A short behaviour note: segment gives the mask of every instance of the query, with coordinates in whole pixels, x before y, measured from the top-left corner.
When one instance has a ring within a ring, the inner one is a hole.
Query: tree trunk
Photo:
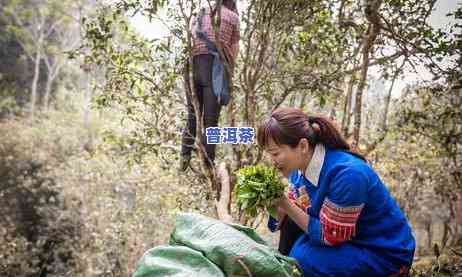
[[[221,184],[221,188],[220,197],[216,203],[216,207],[217,213],[218,218],[224,222],[228,223],[232,223],[233,221],[230,210],[231,196],[232,191],[231,184],[231,179],[229,175],[228,170],[226,163],[222,162],[219,167],[217,171],[217,175],[219,179]]]
[[[48,73],[46,85],[44,98],[43,103],[43,105],[46,111],[48,111],[49,105],[49,100],[51,92],[51,89],[53,81],[54,78],[53,78],[51,73],[49,71]]]
[[[84,105],[85,105],[84,109],[83,118],[84,126],[89,130],[90,115],[91,109],[91,99],[92,95],[91,82],[92,81],[91,76],[91,71],[87,71],[89,72],[85,72],[86,77],[85,84],[86,82],[85,94]]]
[[[31,88],[30,108],[29,115],[31,119],[34,117],[35,109],[37,98],[37,88],[40,72],[41,52],[40,47],[41,43],[39,40],[39,44],[37,47],[34,64],[34,73]]]
[[[385,109],[382,115],[381,126],[382,132],[387,132],[387,125],[389,110],[389,108],[391,100],[391,96],[394,85],[398,74],[395,74],[394,79],[393,77],[392,83],[386,96],[385,101]]]
[[[367,2],[365,10],[366,17],[369,22],[368,32],[364,39],[362,51],[362,65],[360,79],[355,98],[355,110],[354,114],[355,116],[353,134],[353,140],[352,144],[353,148],[358,148],[359,144],[360,136],[361,123],[362,109],[362,97],[363,93],[366,83],[370,60],[370,56],[369,55],[372,49],[376,39],[380,31],[381,26],[380,19],[378,12],[383,0],[378,0],[374,1]]]
[[[52,89],[53,84],[56,78],[59,74],[61,69],[64,64],[64,63],[59,60],[59,57],[55,57],[55,59],[54,64],[51,64],[48,59],[45,59],[48,71],[48,74],[46,87],[44,99],[44,106],[47,111],[49,107]]]
[[[348,137],[349,132],[349,128],[351,120],[351,110],[352,98],[354,82],[354,75],[351,75],[347,87],[343,112],[342,123],[342,132],[345,137]]]
[[[186,14],[185,7],[181,1],[179,3],[181,12],[183,15],[185,22],[184,28],[188,30],[187,35],[187,44],[189,57],[188,57],[183,68],[183,79],[186,96],[191,99],[196,119],[196,133],[200,137],[204,135],[204,129],[201,111],[199,101],[195,92],[194,83],[191,75],[193,62],[192,53],[192,35],[189,30],[191,17]],[[221,190],[219,181],[217,178],[216,170],[212,165],[211,161],[207,161],[208,157],[201,137],[198,144],[198,152],[202,167],[202,171],[211,187],[212,191],[216,193],[217,197],[216,200],[220,200],[220,192]],[[221,1],[218,1],[217,8],[219,11],[221,6]],[[217,44],[219,51],[221,46],[218,39]],[[220,20],[221,13],[218,11],[218,20]],[[227,63],[225,61],[225,68],[229,68]]]
[[[223,161],[217,171],[215,168],[208,168],[210,181],[212,183],[212,187],[216,190],[217,199],[216,204],[217,215],[220,220],[231,224],[233,221],[230,211],[230,206],[232,187],[232,181],[226,165]],[[227,61],[223,46],[218,38],[216,41],[218,51],[225,68],[225,72],[229,77],[233,76],[231,70],[234,70]],[[221,24],[221,14],[222,0],[217,0],[216,7],[218,12],[215,14],[216,18],[216,24],[213,24],[214,33],[216,38],[220,37],[219,31]],[[234,126],[235,120],[233,101],[231,99],[228,109],[228,115],[227,117],[228,123]],[[232,97],[233,91],[232,78],[229,78],[229,92]],[[235,157],[239,158],[239,153],[236,146],[232,146]],[[197,124],[198,128],[199,124]]]
[[[450,222],[449,220],[445,220],[443,223],[443,234],[441,242],[441,247],[444,248],[445,248],[449,240],[450,236]]]
[[[353,136],[353,140],[352,144],[353,148],[357,148],[359,145],[360,133],[362,117],[362,99],[364,88],[366,87],[367,75],[369,67],[369,53],[373,45],[372,37],[373,35],[372,30],[373,28],[371,23],[369,26],[369,34],[366,39],[368,39],[369,43],[365,43],[362,53],[363,59],[362,67],[361,72],[360,79],[356,93],[355,97],[354,118]]]
[[[427,246],[430,251],[432,248],[432,241],[433,237],[432,226],[431,220],[430,222],[426,223],[426,229],[425,227],[427,234]]]

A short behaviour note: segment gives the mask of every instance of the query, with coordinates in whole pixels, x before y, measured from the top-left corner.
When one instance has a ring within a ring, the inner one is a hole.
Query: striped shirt
[[[221,46],[223,46],[225,54],[229,62],[233,65],[237,57],[240,37],[239,28],[240,24],[238,14],[223,6],[222,5],[221,12],[220,37]],[[192,21],[191,31],[193,38],[193,44],[192,55],[208,54],[208,49],[205,42],[196,36],[196,31],[198,27],[196,16]],[[210,13],[210,9],[207,8],[204,15],[202,25],[203,30],[211,41],[215,41],[215,33],[212,25]]]

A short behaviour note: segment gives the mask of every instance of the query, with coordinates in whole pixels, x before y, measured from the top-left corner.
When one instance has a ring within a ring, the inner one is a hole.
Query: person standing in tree
[[[192,50],[193,60],[193,78],[195,93],[199,101],[200,108],[203,118],[204,130],[209,127],[217,127],[221,108],[213,91],[212,80],[212,73],[213,57],[210,53],[205,41],[197,36],[198,22],[198,16],[192,20],[191,30],[193,41],[193,46]],[[229,66],[229,72],[232,77],[238,52],[240,36],[239,29],[240,24],[236,4],[233,0],[223,0],[221,8],[221,20],[219,32],[220,42],[223,48],[225,57]],[[187,97],[188,115],[187,124],[183,132],[180,162],[180,170],[185,171],[189,165],[192,151],[196,135],[196,118],[193,107],[192,100]],[[211,9],[206,8],[202,18],[202,30],[211,42],[216,42],[215,34],[212,23],[212,19],[217,11],[217,7]],[[207,144],[205,138],[205,134],[201,134],[201,140],[205,147],[207,155],[207,162],[213,164],[215,157],[215,144]]]

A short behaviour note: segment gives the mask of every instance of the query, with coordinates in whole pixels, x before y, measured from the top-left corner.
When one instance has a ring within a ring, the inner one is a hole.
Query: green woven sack
[[[265,244],[263,240],[251,229],[244,226],[236,225],[228,225],[218,220],[203,216],[198,214],[186,213],[181,213],[177,215],[175,230],[171,233],[170,245],[181,245],[199,251],[209,260],[215,264],[224,272],[226,276],[249,276],[258,277],[275,276],[288,277],[301,276],[301,272],[298,268],[295,260],[282,255],[274,249]]]
[[[137,268],[132,277],[164,277],[168,276],[179,277],[225,277],[224,273],[214,264],[205,257],[199,252],[190,248],[181,246],[160,246],[151,249],[145,253],[138,263]]]

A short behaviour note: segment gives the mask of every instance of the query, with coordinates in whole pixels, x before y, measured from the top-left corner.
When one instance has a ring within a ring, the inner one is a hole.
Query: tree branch
[[[368,34],[364,38],[362,53],[363,60],[360,78],[356,94],[355,103],[355,117],[353,133],[353,140],[352,147],[354,148],[358,147],[360,137],[360,133],[362,110],[362,94],[366,84],[367,75],[369,67],[370,53],[381,28],[381,24],[379,14],[378,12],[383,0],[377,0],[373,1],[368,1],[366,5],[365,13],[366,17],[369,22]]]

